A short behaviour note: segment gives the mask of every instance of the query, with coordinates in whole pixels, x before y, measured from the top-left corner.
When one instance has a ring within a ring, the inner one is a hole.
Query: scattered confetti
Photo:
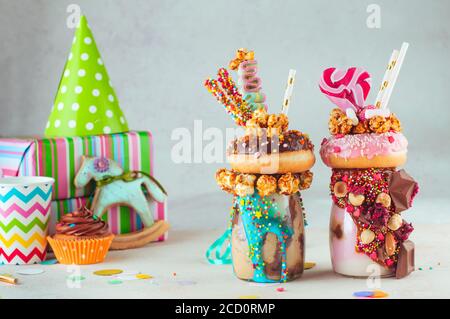
[[[304,264],[304,268],[305,270],[310,269],[316,266],[316,263],[314,262],[305,262]]]
[[[176,282],[181,286],[186,286],[195,285],[196,283],[195,281],[187,280],[181,280]]]
[[[260,297],[256,295],[243,295],[245,296],[240,296],[239,299],[259,299]]]
[[[173,275],[174,276],[178,275],[174,272]]]
[[[420,270],[420,271],[424,269],[421,267],[419,267],[418,270]]]
[[[276,288],[276,291],[281,292],[285,292],[286,291],[284,287],[278,287],[280,288]]]
[[[53,265],[58,263],[58,260],[56,259],[50,259],[40,262],[41,265]]]
[[[380,290],[376,290],[374,291],[362,291],[354,292],[353,295],[354,297],[369,298],[384,298],[388,296],[389,295],[385,292]]]
[[[120,274],[124,271],[120,269],[102,269],[104,270],[99,270],[92,273],[99,276],[111,276],[115,275]]]
[[[67,279],[74,282],[78,282],[87,279],[83,276],[71,275],[72,276],[68,276]]]
[[[108,283],[112,285],[122,284],[124,282],[118,279],[111,279],[113,280],[109,280]]]
[[[138,274],[136,275],[135,275],[137,279],[149,279],[153,278],[153,276],[146,274]]]
[[[354,292],[353,295],[355,297],[370,297],[374,294],[373,293],[372,291],[357,291],[359,292]]]
[[[45,272],[42,268],[33,267],[29,267],[27,268],[23,268],[16,271],[17,274],[24,275],[34,275],[41,274]]]
[[[385,292],[380,290],[376,290],[373,295],[372,298],[384,298],[388,296],[389,295]]]

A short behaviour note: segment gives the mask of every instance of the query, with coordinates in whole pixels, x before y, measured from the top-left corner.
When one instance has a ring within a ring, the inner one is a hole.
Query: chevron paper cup
[[[7,177],[5,178],[0,178],[0,263],[7,264],[26,264],[37,263],[45,260],[46,255],[48,223],[51,211],[51,204],[52,188],[54,183],[54,179],[46,177]]]

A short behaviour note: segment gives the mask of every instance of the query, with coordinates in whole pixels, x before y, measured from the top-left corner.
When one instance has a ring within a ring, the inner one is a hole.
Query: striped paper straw
[[[286,88],[282,107],[282,113],[287,114],[289,109],[292,94],[293,90],[294,82],[295,82],[296,70],[292,69],[290,69]]]
[[[386,109],[391,96],[402,65],[409,45],[408,43],[404,42],[400,50],[398,57],[396,61],[390,77],[386,85],[386,91],[382,98],[380,106],[381,109]]]
[[[397,50],[393,50],[392,54],[389,60],[386,71],[383,78],[382,83],[380,86],[380,88],[375,101],[375,106],[379,109],[381,105],[381,101],[388,85],[388,81],[392,73],[392,71],[394,67],[398,57],[399,51]]]

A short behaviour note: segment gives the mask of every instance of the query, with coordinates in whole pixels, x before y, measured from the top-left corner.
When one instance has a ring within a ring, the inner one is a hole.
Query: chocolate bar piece
[[[415,267],[415,262],[414,251],[415,247],[413,241],[407,240],[401,244],[398,256],[398,259],[396,271],[396,278],[399,279],[403,278],[407,276],[414,271]]]

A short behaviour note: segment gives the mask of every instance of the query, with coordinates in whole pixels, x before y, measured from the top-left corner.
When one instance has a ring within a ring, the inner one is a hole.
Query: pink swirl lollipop
[[[362,108],[370,90],[370,85],[371,81],[370,74],[361,68],[352,67],[346,71],[333,68],[329,68],[324,71],[319,84],[320,90],[336,105],[345,112],[349,108],[356,112],[357,112]]]

